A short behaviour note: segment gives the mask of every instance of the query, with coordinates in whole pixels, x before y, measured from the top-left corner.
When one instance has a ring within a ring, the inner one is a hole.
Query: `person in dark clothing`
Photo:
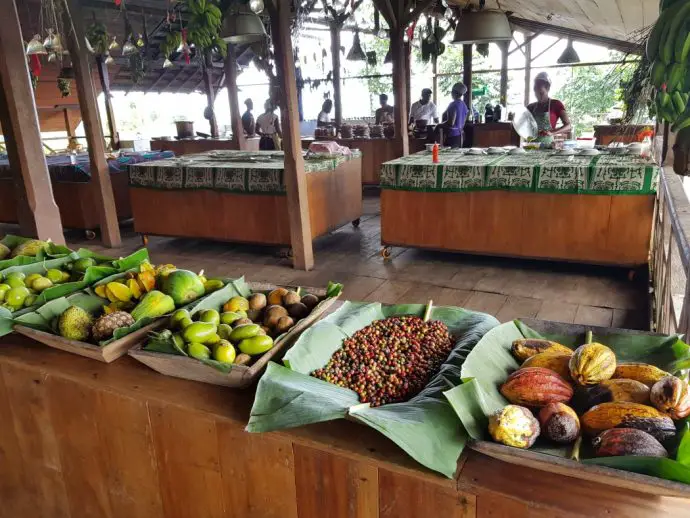
[[[244,101],[244,103],[246,106],[246,110],[242,117],[242,125],[246,136],[253,136],[255,132],[255,122],[254,117],[252,113],[253,107],[253,100],[249,98]]]
[[[385,94],[380,94],[379,99],[381,107],[375,111],[375,124],[385,124],[393,122],[394,112],[394,107],[388,104],[388,96]]]
[[[446,145],[452,148],[460,148],[463,144],[463,130],[469,111],[466,105],[462,99],[467,90],[466,86],[462,83],[458,81],[453,87],[451,92],[453,100],[448,107],[446,111],[446,119],[443,124],[447,132]]]

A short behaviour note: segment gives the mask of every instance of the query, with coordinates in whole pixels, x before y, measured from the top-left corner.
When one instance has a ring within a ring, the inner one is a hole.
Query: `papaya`
[[[186,270],[174,270],[163,279],[162,286],[162,292],[171,297],[177,306],[183,306],[195,300],[204,295],[205,289],[203,284],[196,273]]]
[[[175,310],[175,303],[173,298],[157,290],[152,290],[145,295],[132,311],[131,314],[135,321],[138,321],[144,318],[157,318]]]

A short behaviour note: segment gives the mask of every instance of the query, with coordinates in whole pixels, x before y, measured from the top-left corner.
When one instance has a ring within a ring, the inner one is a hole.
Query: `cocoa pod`
[[[543,436],[555,442],[562,443],[569,443],[574,441],[578,436],[580,432],[580,421],[575,411],[566,404],[553,402],[548,404],[541,409],[538,416],[541,428],[541,432]]]
[[[629,379],[609,379],[589,389],[588,394],[588,402],[590,407],[607,402],[631,402],[643,404],[648,404],[650,400],[650,390],[648,386],[641,382]]]
[[[539,422],[527,408],[515,405],[509,405],[489,417],[489,433],[495,441],[510,446],[526,449],[533,445],[540,433],[540,429]]]
[[[529,367],[520,369],[510,375],[500,389],[501,394],[513,404],[534,407],[542,407],[551,402],[567,402],[573,397],[573,388],[566,381],[553,371],[548,369],[535,367]]]
[[[616,357],[614,352],[609,348],[602,344],[594,342],[589,344],[582,345],[575,350],[570,360],[569,366],[572,379],[578,384],[582,386],[594,385],[611,378],[615,371],[616,367]]]
[[[523,363],[521,368],[534,367],[546,368],[555,372],[565,380],[570,380],[569,361],[573,353],[562,353],[547,351],[530,357]]]
[[[603,403],[595,406],[583,414],[581,418],[581,423],[583,431],[589,435],[597,435],[606,430],[613,428],[619,427],[640,428],[634,425],[638,420],[645,419],[647,426],[653,426],[654,422],[658,422],[658,426],[666,429],[669,425],[673,426],[673,422],[669,416],[650,406],[629,402],[613,402],[609,403]]]
[[[613,456],[638,456],[661,457],[668,457],[668,452],[656,438],[649,434],[641,430],[629,428],[614,428],[603,432],[592,440],[596,456],[600,457]]]
[[[667,376],[662,379],[653,385],[651,389],[650,398],[653,405],[661,411],[666,413],[673,419],[680,420],[690,415],[690,388],[686,382],[674,376]]]
[[[643,383],[651,388],[655,383],[666,376],[670,376],[671,375],[655,366],[643,363],[624,363],[617,365],[612,378],[615,379],[631,379]]]
[[[572,354],[572,349],[556,342],[542,339],[519,339],[512,342],[511,352],[520,364],[530,357],[547,351],[568,354]]]

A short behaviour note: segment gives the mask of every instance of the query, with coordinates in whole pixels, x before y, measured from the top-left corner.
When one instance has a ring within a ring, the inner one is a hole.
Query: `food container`
[[[580,137],[576,139],[577,145],[577,147],[581,149],[591,149],[595,147],[596,142],[596,138],[592,137]]]
[[[177,137],[181,139],[186,138],[194,137],[194,125],[193,121],[176,121]]]

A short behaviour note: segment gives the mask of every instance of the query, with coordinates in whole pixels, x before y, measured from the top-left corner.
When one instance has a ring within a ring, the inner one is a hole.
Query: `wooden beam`
[[[531,44],[531,40],[526,43],[524,50],[525,56],[525,67],[524,90],[524,106],[528,105],[530,100],[531,82],[531,61],[532,63],[531,52],[532,49]]]
[[[412,49],[412,45],[409,41],[403,43],[404,47],[404,68],[405,74],[406,100],[405,111],[409,114],[411,107],[412,100],[411,83],[411,67]]]
[[[185,68],[179,65],[179,69],[173,78],[171,78],[170,82],[169,80],[167,86],[162,89],[159,89],[159,93],[164,90],[170,88],[174,82],[178,80],[184,71],[185,73]]]
[[[214,138],[218,138],[219,134],[218,126],[214,110],[215,98],[214,86],[211,75],[211,70],[212,64],[210,51],[207,51],[204,57],[204,65],[202,70],[204,86],[207,100],[207,107],[210,111],[210,116],[209,120],[211,135]]]
[[[541,31],[537,31],[530,35],[525,34],[525,39],[522,44],[517,44],[516,40],[517,47],[514,49],[508,52],[508,56],[519,50],[524,56],[524,52],[523,48],[529,43],[544,32],[540,30]],[[515,41],[515,38],[512,39]]]
[[[63,113],[64,120],[65,122],[65,126],[68,137],[74,137],[75,135],[74,131],[72,130],[71,117],[68,108],[64,108]]]
[[[177,89],[176,92],[178,92],[183,88],[184,88],[189,81],[195,78],[200,71],[200,69],[194,69],[193,71],[183,82]]]
[[[151,85],[146,89],[146,93],[148,93],[152,91],[155,87],[161,80],[164,77],[168,70],[164,67],[161,72]]]
[[[472,68],[473,48],[473,44],[463,44],[463,82],[467,89],[464,97],[464,101],[468,108],[470,114],[473,114],[472,105],[473,100],[472,97]],[[481,111],[480,107],[476,108]]]
[[[245,150],[247,146],[247,142],[244,133],[238,98],[237,77],[236,48],[231,43],[228,47],[228,53],[225,62],[225,70],[226,86],[229,102],[230,115],[233,138],[236,145],[239,150]]]
[[[282,0],[269,1],[275,18],[271,25],[277,29],[273,35],[279,84],[282,94],[281,114],[283,135],[284,161],[284,174],[287,193],[288,211],[294,267],[303,270],[312,270],[314,263],[306,177],[302,152],[297,101],[297,93],[290,23],[291,15],[289,2]]]
[[[79,101],[88,147],[91,169],[91,183],[99,210],[101,235],[104,245],[110,247],[119,247],[121,243],[120,233],[108,164],[105,157],[105,144],[99,117],[98,108],[89,60],[89,55],[84,44],[85,38],[79,0],[66,0],[68,9],[65,13],[64,20],[65,27],[72,26],[72,30],[67,31],[69,51],[75,72]]]
[[[390,0],[373,0],[375,4],[384,18],[390,28],[396,27],[398,25],[396,16]]]
[[[432,100],[434,104],[438,106],[438,91],[437,93],[438,87],[438,67],[437,69],[438,56],[432,55],[431,59],[432,69]]]
[[[48,169],[43,152],[37,111],[29,74],[17,7],[13,0],[0,0],[3,14],[0,18],[0,115],[5,143],[13,175],[18,208],[18,219],[22,235],[35,236],[41,239],[50,239],[59,244],[65,244],[59,210],[54,200]]]
[[[505,107],[507,106],[508,80],[508,49],[510,44],[509,40],[498,44],[501,51],[501,61],[500,84],[500,104]]]
[[[341,63],[340,59],[341,55],[340,46],[341,48],[341,40],[340,36],[341,24],[336,21],[331,21],[329,25],[331,41],[332,69],[333,90],[334,96],[333,100],[335,115],[335,124],[338,129],[342,124],[342,98]]]
[[[561,39],[563,38],[559,38],[550,45],[535,56],[530,57],[532,62],[533,62],[547,52],[556,45],[563,40]]]
[[[405,156],[409,154],[409,145],[408,124],[409,112],[406,108],[408,103],[407,98],[407,74],[405,68],[405,49],[403,39],[404,28],[391,28],[391,37],[390,41],[391,49],[393,72],[393,88],[395,99],[394,108],[395,130],[395,138],[398,143],[397,156]]]
[[[119,135],[117,131],[115,116],[112,102],[108,68],[104,60],[103,56],[96,56],[96,63],[100,82],[103,94],[109,131],[111,136],[112,148],[117,150],[119,147]]]

